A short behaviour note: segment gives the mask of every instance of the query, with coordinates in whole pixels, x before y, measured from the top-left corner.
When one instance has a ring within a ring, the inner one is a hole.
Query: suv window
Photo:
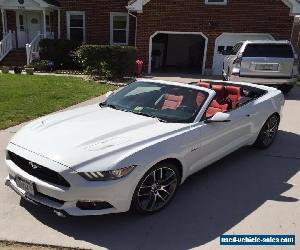
[[[237,44],[232,48],[231,53],[232,55],[236,55],[240,49],[242,47],[243,43],[239,43]]]
[[[287,58],[294,58],[294,54],[291,46],[287,44],[248,44],[245,49],[243,55],[243,57],[268,57]]]

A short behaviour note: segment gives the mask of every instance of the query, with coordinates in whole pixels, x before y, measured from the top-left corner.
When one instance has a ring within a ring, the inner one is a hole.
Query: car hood
[[[97,105],[91,105],[85,107],[55,114],[41,118],[30,123],[18,132],[10,142],[14,144],[77,170],[80,165],[112,155],[115,162],[121,160],[125,152],[139,149],[143,144],[160,139],[164,136],[169,135],[187,126],[184,124],[163,123],[154,118],[151,118],[105,107],[101,108]],[[106,164],[102,169],[111,168]]]

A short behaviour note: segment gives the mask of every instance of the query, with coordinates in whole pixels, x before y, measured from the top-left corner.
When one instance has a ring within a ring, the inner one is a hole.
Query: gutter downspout
[[[135,24],[135,40],[134,45],[136,48],[137,40],[137,33],[138,21],[137,16],[131,13],[130,10],[128,10],[128,14],[133,17],[134,17],[136,21]]]

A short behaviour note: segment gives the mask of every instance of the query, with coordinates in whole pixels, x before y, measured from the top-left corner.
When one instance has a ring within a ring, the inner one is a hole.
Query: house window
[[[205,4],[218,5],[227,5],[227,0],[205,0]]]
[[[85,13],[80,11],[70,11],[68,12],[67,13],[67,38],[70,40],[85,42]]]
[[[110,14],[110,44],[113,45],[128,45],[129,22],[129,17],[127,13],[115,13],[115,12]]]

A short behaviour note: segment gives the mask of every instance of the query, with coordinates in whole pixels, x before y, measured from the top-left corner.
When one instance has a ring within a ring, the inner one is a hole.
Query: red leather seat
[[[240,87],[232,86],[226,86],[227,97],[226,98],[227,102],[231,103],[232,107],[230,108],[234,109],[238,107],[237,106],[241,98],[241,89]]]
[[[209,107],[206,113],[206,118],[210,118],[214,116],[217,112],[221,112],[221,110],[217,108],[211,107]]]
[[[164,104],[163,104],[161,109],[163,110],[166,109],[171,109],[175,110],[176,109],[181,105],[183,98],[183,96],[179,96],[168,94],[167,95],[166,93],[165,98]]]
[[[206,113],[206,118],[209,118],[213,116],[218,112],[227,112],[228,110],[228,104],[220,104],[215,100],[213,100],[208,109]]]
[[[221,112],[225,112],[228,111],[228,104],[221,104],[219,103],[215,100],[213,100],[210,106],[211,107],[217,108],[222,110],[221,111]]]
[[[196,84],[196,85],[200,87],[209,88],[210,90],[211,86],[209,83],[203,82],[202,83],[201,81]]]
[[[203,93],[199,92],[196,97],[196,101],[197,107],[198,107],[202,104],[205,99],[205,95]]]
[[[212,91],[213,89],[216,93],[215,101],[216,99],[218,103],[223,104],[225,103],[227,93],[226,95],[226,92],[225,87],[222,85],[212,85]]]

